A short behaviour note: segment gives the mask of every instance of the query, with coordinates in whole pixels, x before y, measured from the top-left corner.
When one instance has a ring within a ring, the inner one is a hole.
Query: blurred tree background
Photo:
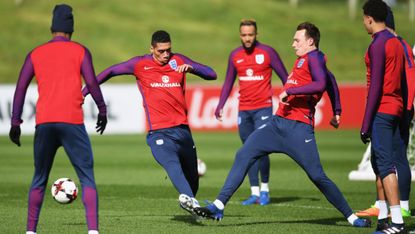
[[[296,0],[297,6],[293,5],[291,0],[178,0],[109,0],[105,1],[95,0],[69,0],[65,2],[74,8],[75,30],[72,39],[86,45],[92,53],[97,74],[110,65],[124,61],[134,56],[149,53],[151,33],[161,28],[168,31],[172,38],[173,51],[184,54],[197,61],[211,66],[217,71],[219,78],[215,84],[222,84],[226,70],[228,55],[235,47],[240,46],[239,33],[239,23],[242,18],[255,18],[258,24],[258,39],[262,42],[270,45],[278,51],[285,64],[287,70],[291,70],[295,57],[291,46],[293,35],[298,24],[305,21],[310,21],[317,25],[321,32],[320,48],[328,57],[328,65],[341,83],[365,83],[365,75],[364,54],[371,40],[362,24],[362,10],[363,0],[357,1],[356,8],[356,15],[353,20],[349,16],[348,0]],[[0,83],[15,83],[22,64],[28,52],[36,46],[51,39],[50,26],[53,7],[63,1],[49,0],[2,0],[0,4],[0,17],[2,28],[0,32]],[[412,45],[415,41],[414,23],[409,20],[410,1],[398,1],[393,7],[397,32]],[[110,82],[134,82],[134,77],[121,77]],[[200,79],[189,77],[189,82],[198,83]]]

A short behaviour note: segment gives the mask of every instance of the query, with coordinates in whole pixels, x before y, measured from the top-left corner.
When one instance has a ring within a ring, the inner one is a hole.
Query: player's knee
[[[82,188],[87,187],[88,187],[96,189],[96,185],[94,179],[88,178],[83,178],[81,179],[80,177],[80,183]]]
[[[39,176],[35,176],[32,181],[31,188],[39,188],[44,189],[47,185],[47,177]]]
[[[249,153],[246,151],[242,149],[240,149],[237,153],[235,157],[235,162],[239,163],[240,164],[249,164],[250,161],[254,160],[253,157],[251,157]]]
[[[308,175],[311,180],[316,184],[320,184],[324,183],[328,180],[327,176],[323,173],[311,173]]]
[[[389,168],[389,169],[387,168],[383,169],[382,167],[382,170],[379,170],[379,175],[382,180],[386,177],[390,175],[391,174],[395,174],[396,172],[395,168]]]

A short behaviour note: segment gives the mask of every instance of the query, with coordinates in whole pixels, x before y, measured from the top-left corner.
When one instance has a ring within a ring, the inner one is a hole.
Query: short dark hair
[[[388,11],[387,16],[385,22],[386,27],[390,28],[394,30],[395,30],[394,16],[392,11],[390,7],[388,5]]]
[[[309,22],[303,22],[297,26],[297,31],[305,29],[305,36],[308,38],[312,38],[316,47],[318,48],[319,46],[320,36],[320,32],[318,28],[313,24]]]
[[[151,44],[153,47],[156,46],[157,43],[166,43],[171,42],[170,35],[166,31],[162,30],[157,30],[159,31],[154,32],[152,36]]]
[[[243,26],[253,26],[255,29],[255,34],[257,31],[257,25],[255,20],[253,19],[242,19],[240,23],[239,29],[240,28]]]
[[[386,3],[381,0],[368,0],[364,5],[362,9],[363,9],[363,11],[364,15],[369,16],[373,18],[375,22],[385,22],[388,12],[388,7]]]

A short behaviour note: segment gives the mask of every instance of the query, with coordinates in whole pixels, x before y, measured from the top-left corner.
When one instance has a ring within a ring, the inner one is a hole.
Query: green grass
[[[272,46],[279,52],[288,70],[291,70],[295,57],[291,44],[293,35],[298,24],[307,20],[315,23],[320,29],[322,36],[320,47],[328,56],[328,65],[340,82],[365,82],[364,54],[371,40],[363,28],[361,16],[361,6],[364,2],[360,0],[356,19],[348,19],[347,0],[315,0],[301,1],[298,8],[291,7],[288,0],[200,0],[196,1],[188,0],[139,0],[100,1],[94,0],[72,0],[67,2],[73,6],[75,18],[75,31],[73,39],[86,45],[93,53],[96,73],[113,64],[126,60],[131,57],[149,52],[149,43],[151,35],[156,29],[165,29],[171,33],[174,51],[185,54],[197,61],[210,65],[217,71],[220,78],[212,83],[222,84],[225,76],[228,56],[231,50],[240,45],[238,27],[241,18],[254,18],[258,21],[259,40]],[[0,19],[2,23],[2,32],[0,38],[0,83],[15,83],[26,54],[34,47],[50,39],[50,31],[51,14],[54,4],[63,2],[56,0],[25,0],[22,5],[16,6],[13,1],[0,1]],[[409,22],[407,1],[399,1],[398,7],[394,7],[397,31],[412,45],[415,41],[414,23]],[[116,78],[114,82],[134,82],[134,78]],[[202,82],[197,78],[191,78],[189,82]]]
[[[290,158],[280,155],[271,155],[271,175],[270,184],[272,204],[264,207],[257,206],[247,207],[239,205],[240,201],[249,196],[249,186],[246,180],[235,194],[226,208],[224,221],[218,223],[206,220],[200,223],[194,222],[190,216],[178,206],[177,199],[178,195],[162,168],[155,162],[146,143],[144,135],[129,135],[107,136],[92,136],[95,164],[95,172],[99,195],[100,229],[102,233],[324,233],[368,233],[374,229],[358,229],[351,227],[338,211],[334,209],[308,179],[305,174]],[[6,137],[0,137],[0,211],[0,233],[16,233],[25,231],[27,200],[27,193],[33,172],[32,136],[24,136],[22,140],[22,147],[18,148],[10,143]],[[352,182],[347,179],[348,172],[357,168],[365,148],[360,142],[357,131],[323,131],[316,134],[321,156],[321,160],[327,174],[339,187],[354,210],[365,209],[374,202],[375,194],[374,182]],[[216,197],[232,164],[235,152],[240,145],[237,133],[194,133],[194,139],[198,148],[198,154],[206,163],[208,167],[207,174],[200,179],[199,201],[206,199],[212,200]],[[38,233],[82,233],[86,233],[86,224],[81,198],[69,205],[60,205],[55,202],[47,190],[38,227]],[[59,149],[51,172],[49,184],[58,177],[71,177],[79,184],[78,179],[63,150]],[[415,220],[409,217],[406,221],[411,230],[415,228]],[[410,203],[415,205],[413,196]]]

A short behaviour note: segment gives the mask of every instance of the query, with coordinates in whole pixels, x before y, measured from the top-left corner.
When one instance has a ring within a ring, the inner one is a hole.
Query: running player
[[[370,227],[370,220],[358,218],[353,212],[337,186],[326,176],[321,165],[313,130],[315,107],[327,87],[328,74],[323,53],[319,51],[320,33],[318,27],[308,22],[298,25],[292,45],[298,57],[279,97],[281,103],[275,115],[265,124],[261,126],[252,133],[237,154],[232,168],[221,191],[214,202],[205,207],[195,208],[195,212],[200,216],[218,220],[222,219],[225,205],[241,184],[250,166],[257,159],[272,152],[285,153],[304,169],[311,180],[325,196],[329,202],[335,206],[354,227]]]
[[[362,142],[366,144],[371,141],[372,162],[372,166],[376,176],[377,196],[379,201],[383,201],[380,205],[380,211],[378,219],[377,233],[406,233],[400,207],[398,184],[395,167],[394,150],[400,147],[401,141],[399,126],[400,118],[403,112],[403,103],[401,82],[404,82],[405,62],[404,48],[398,38],[386,29],[385,22],[388,10],[385,2],[377,0],[368,0],[363,7],[363,23],[367,32],[371,35],[373,39],[365,55],[365,61],[367,69],[367,76],[368,90],[366,107],[360,135]],[[390,207],[392,223],[388,224],[386,199]]]
[[[176,53],[172,53],[170,36],[165,30],[155,31],[152,36],[150,54],[134,57],[124,62],[109,67],[99,74],[97,78],[100,85],[112,77],[122,75],[134,75],[143,100],[143,105],[146,113],[149,130],[147,137],[147,143],[150,147],[155,160],[164,168],[177,191],[180,193],[179,201],[182,208],[192,213],[194,207],[199,206],[195,198],[199,184],[196,149],[188,124],[185,97],[186,73],[192,73],[206,80],[215,80],[217,76],[214,70],[209,67],[193,61],[186,56]],[[88,95],[88,89],[83,89],[84,96]]]
[[[53,11],[53,16],[51,30],[53,37],[50,41],[32,50],[27,56],[21,71],[14,96],[10,136],[11,141],[20,146],[20,128],[22,111],[27,90],[27,88],[35,75],[37,83],[39,96],[36,107],[36,127],[34,139],[34,159],[35,171],[29,193],[27,227],[27,234],[35,233],[44,196],[45,189],[56,152],[59,147],[63,146],[79,178],[82,188],[82,198],[85,208],[88,230],[89,234],[98,234],[98,198],[94,176],[92,151],[90,142],[84,126],[83,112],[82,108],[83,98],[81,91],[82,85],[81,75],[85,81],[99,110],[97,126],[97,131],[102,134],[106,126],[107,120],[106,114],[107,110],[103,97],[95,76],[91,55],[87,48],[80,44],[71,41],[74,21],[71,7],[66,4],[56,5]]]
[[[272,114],[272,87],[271,82],[272,70],[277,73],[284,85],[288,75],[283,63],[278,54],[273,48],[257,41],[257,25],[255,20],[250,19],[246,19],[241,21],[239,29],[242,46],[239,47],[232,51],[229,57],[226,78],[221,93],[219,102],[215,112],[215,117],[222,122],[223,108],[229,96],[236,78],[238,75],[239,87],[239,107],[238,120],[239,136],[243,143],[254,130],[268,121]],[[249,179],[251,187],[251,196],[241,203],[244,205],[258,204],[263,205],[267,205],[270,201],[268,184],[270,172],[270,160],[268,155],[266,155],[255,162],[251,167],[248,172]],[[259,172],[261,175],[261,189],[259,186]]]

